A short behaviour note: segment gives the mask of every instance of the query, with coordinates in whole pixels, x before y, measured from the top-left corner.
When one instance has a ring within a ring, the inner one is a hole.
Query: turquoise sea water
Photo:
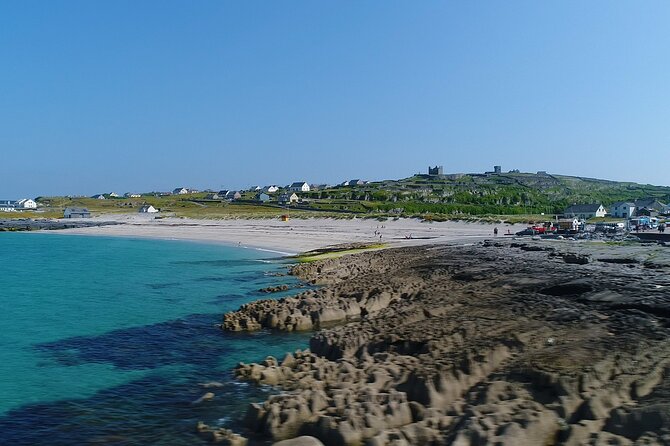
[[[193,429],[197,421],[237,428],[247,402],[261,400],[269,389],[240,383],[232,379],[231,369],[238,361],[259,361],[269,354],[281,357],[284,352],[306,347],[308,334],[283,334],[264,332],[248,334],[224,333],[215,327],[224,312],[238,308],[243,303],[263,297],[257,289],[280,283],[298,284],[293,278],[274,276],[286,266],[269,258],[275,254],[247,249],[184,242],[26,233],[0,233],[0,445],[64,444],[164,445],[201,444]],[[215,400],[197,405],[192,402],[209,390],[216,394]],[[213,390],[200,387],[200,382],[218,381],[223,385]]]

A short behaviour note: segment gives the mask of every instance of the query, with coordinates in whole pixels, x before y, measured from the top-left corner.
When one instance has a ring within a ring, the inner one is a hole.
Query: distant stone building
[[[430,167],[429,165],[428,171],[428,175],[435,176],[439,176],[443,175],[443,166],[437,166],[437,165],[434,167]]]
[[[634,215],[636,207],[634,203],[630,202],[616,202],[611,205],[609,214],[613,217],[618,218],[630,218]]]
[[[92,216],[91,215],[87,208],[69,207],[64,210],[64,218],[89,218]]]
[[[502,171],[502,169],[500,165],[496,165],[495,167],[494,165],[494,169],[493,173],[498,174],[500,174]]]

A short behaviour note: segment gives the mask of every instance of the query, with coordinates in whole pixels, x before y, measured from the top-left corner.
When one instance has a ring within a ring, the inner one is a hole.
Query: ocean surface
[[[253,333],[225,333],[215,327],[224,313],[252,300],[269,297],[258,292],[260,288],[281,283],[298,284],[295,278],[275,275],[285,271],[286,265],[277,260],[278,254],[241,248],[176,241],[76,236],[34,233],[0,233],[0,445],[205,445],[195,433],[196,422],[241,429],[240,420],[249,402],[264,400],[274,389],[235,381],[230,370],[238,362],[260,361],[269,353],[281,358],[285,352],[307,347],[309,334]],[[216,394],[213,400],[197,404],[193,402],[210,390]],[[205,390],[200,383],[221,382],[221,387]]]

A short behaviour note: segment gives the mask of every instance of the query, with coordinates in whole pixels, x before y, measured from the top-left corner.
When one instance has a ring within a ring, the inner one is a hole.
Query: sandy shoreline
[[[114,221],[121,224],[106,226],[66,229],[48,232],[59,234],[132,237],[219,243],[266,250],[284,254],[293,254],[340,243],[361,242],[374,242],[380,240],[393,246],[411,246],[480,239],[492,236],[494,227],[498,227],[501,236],[508,231],[515,233],[526,225],[497,225],[481,223],[453,222],[423,222],[417,219],[401,219],[382,222],[372,219],[296,219],[285,222],[275,219],[250,219],[204,220],[169,218],[157,220],[152,217],[132,215],[98,217],[99,220]]]

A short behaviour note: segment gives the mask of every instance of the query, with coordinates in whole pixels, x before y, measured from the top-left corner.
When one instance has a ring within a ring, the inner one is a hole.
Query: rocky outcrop
[[[212,443],[219,444],[223,446],[247,446],[248,440],[242,436],[230,430],[222,428],[213,428],[201,422],[197,424],[196,430],[200,437]]]
[[[665,247],[600,245],[565,241],[530,241],[512,246],[504,240],[466,247],[427,247],[363,254],[363,269],[350,268],[348,258],[339,273],[335,261],[311,264],[305,275],[324,273],[338,279],[318,290],[280,300],[255,302],[235,313],[230,323],[290,330],[341,323],[312,335],[309,350],[288,354],[280,361],[270,356],[259,364],[241,364],[234,370],[239,379],[279,387],[285,391],[249,408],[245,421],[249,429],[275,441],[310,435],[327,446],[336,445],[670,445],[670,279],[670,252]],[[564,261],[571,256],[588,259],[636,259],[632,261]],[[380,264],[381,272],[370,270],[372,264]]]
[[[274,293],[288,290],[289,286],[285,284],[281,284],[283,285],[272,286],[263,288],[259,290],[259,292],[268,293]]]
[[[397,280],[392,277],[386,277],[386,272],[402,265],[403,259],[407,261],[412,257],[406,254],[396,262],[389,264],[380,252],[370,252],[361,256],[362,262],[355,261],[360,256],[351,256],[298,265],[292,269],[292,273],[315,283],[325,283],[334,282],[330,286],[316,290],[310,290],[290,298],[260,300],[244,305],[237,311],[225,314],[222,329],[230,331],[250,331],[267,328],[289,331],[311,330],[362,318],[369,316],[389,306],[393,300],[405,298],[423,285],[417,280]],[[370,288],[369,283],[377,284]],[[325,278],[318,279],[322,273]]]

